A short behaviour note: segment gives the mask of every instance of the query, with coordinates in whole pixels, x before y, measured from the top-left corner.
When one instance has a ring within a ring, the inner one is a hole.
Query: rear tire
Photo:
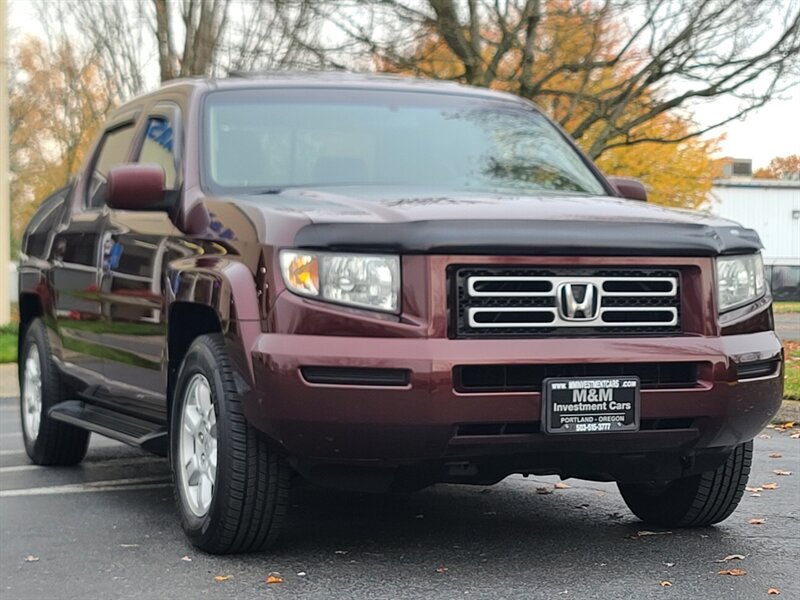
[[[78,464],[84,457],[87,451],[90,437],[90,432],[68,424],[51,419],[48,415],[49,408],[67,399],[62,386],[61,375],[53,360],[46,327],[40,319],[34,319],[27,328],[19,359],[20,401],[20,411],[23,439],[26,452],[35,464],[46,466],[66,466]]]
[[[178,375],[171,413],[170,457],[176,499],[184,531],[193,545],[207,552],[217,554],[252,552],[265,549],[276,542],[286,517],[289,504],[291,470],[282,454],[268,443],[245,419],[222,335],[212,334],[198,337],[189,348]]]
[[[618,487],[629,509],[643,521],[664,527],[700,527],[716,524],[728,518],[739,504],[747,483],[752,462],[753,442],[749,441],[736,447],[723,465],[714,470],[689,477],[658,484],[632,484],[618,483]]]

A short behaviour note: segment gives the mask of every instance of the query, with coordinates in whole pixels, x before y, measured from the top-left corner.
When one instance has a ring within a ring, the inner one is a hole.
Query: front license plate
[[[638,377],[618,377],[550,378],[543,380],[542,413],[543,432],[550,434],[571,434],[637,431],[639,427],[640,399],[640,383]]]

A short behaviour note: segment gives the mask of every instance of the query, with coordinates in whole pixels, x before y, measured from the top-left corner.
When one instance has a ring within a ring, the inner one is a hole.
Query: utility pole
[[[10,145],[9,134],[8,85],[8,54],[9,48],[7,14],[8,5],[7,0],[0,0],[0,325],[10,321],[10,298],[9,294],[10,258],[10,209],[9,186],[9,149]]]

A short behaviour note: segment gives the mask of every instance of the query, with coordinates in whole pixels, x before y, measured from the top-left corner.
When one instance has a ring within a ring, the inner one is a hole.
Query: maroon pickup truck
[[[37,465],[72,465],[85,457],[90,431],[169,456],[181,521],[192,544],[215,553],[254,551],[274,543],[287,514],[291,486],[301,478],[322,485],[374,492],[418,489],[439,482],[491,485],[515,473],[615,481],[633,514],[658,526],[687,527],[715,524],[731,515],[742,495],[750,468],[753,440],[781,403],[783,364],[756,232],[710,216],[648,205],[641,183],[604,177],[561,130],[529,103],[507,94],[449,84],[364,76],[288,75],[177,81],[122,106],[112,117],[75,182],[46,201],[27,228],[19,272],[21,413],[26,451]]]

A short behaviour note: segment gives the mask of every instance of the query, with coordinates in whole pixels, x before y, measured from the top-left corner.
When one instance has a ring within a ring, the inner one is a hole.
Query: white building
[[[800,300],[800,181],[755,179],[749,177],[748,161],[733,161],[732,168],[726,169],[729,178],[716,180],[712,189],[711,212],[739,223],[758,232],[764,245],[763,256],[774,295],[780,299]]]

